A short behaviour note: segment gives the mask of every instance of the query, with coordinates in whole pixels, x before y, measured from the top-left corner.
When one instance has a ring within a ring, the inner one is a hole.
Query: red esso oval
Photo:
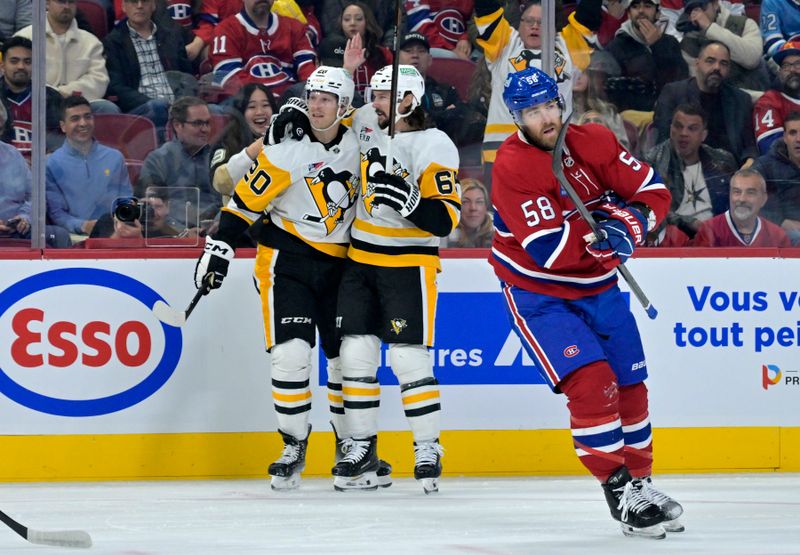
[[[132,367],[140,367],[149,360],[152,350],[152,341],[150,331],[144,323],[134,320],[126,321],[113,328],[108,322],[98,321],[90,321],[81,326],[69,321],[56,321],[43,328],[45,321],[45,312],[37,308],[23,308],[13,315],[11,324],[15,337],[11,345],[11,356],[15,363],[24,368],[37,368],[45,365],[60,368],[69,367],[77,362],[86,367],[101,367],[115,359],[125,366]],[[41,345],[49,345],[52,352],[42,353]]]

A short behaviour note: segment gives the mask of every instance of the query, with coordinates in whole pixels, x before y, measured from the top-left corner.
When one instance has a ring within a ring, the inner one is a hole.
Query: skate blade
[[[424,478],[418,480],[422,483],[423,489],[426,495],[428,494],[435,493],[439,491],[438,485],[439,479],[437,478]]]
[[[378,475],[377,478],[377,483],[379,487],[383,488],[387,488],[391,486],[392,482],[391,475],[387,475],[383,476]]]
[[[368,472],[361,475],[350,477],[338,476],[334,477],[334,489],[341,492],[348,491],[370,491],[377,490],[378,486],[380,485],[379,480],[375,472]]]
[[[686,531],[684,526],[676,517],[676,519],[664,521],[662,524],[666,532],[677,533]]]
[[[279,491],[285,491],[297,489],[299,487],[301,480],[301,476],[298,472],[288,477],[274,476],[271,477],[271,482],[270,486],[272,490]]]
[[[650,539],[662,539],[666,538],[666,533],[664,527],[660,524],[653,525],[653,526],[638,528],[622,523],[620,523],[621,529],[624,535],[631,537],[640,537]]]

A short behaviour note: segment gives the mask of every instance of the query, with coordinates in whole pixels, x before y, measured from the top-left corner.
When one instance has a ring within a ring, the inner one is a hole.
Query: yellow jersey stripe
[[[280,219],[283,226],[287,232],[295,236],[313,248],[328,255],[340,258],[346,258],[348,246],[335,243],[326,243],[311,241],[301,235],[298,231],[294,223],[288,220]]]
[[[231,209],[226,206],[226,207],[221,208],[221,211],[227,212],[232,214],[240,218],[248,223],[248,225],[252,225],[255,220],[252,220],[244,215],[243,213],[235,209]]]
[[[438,390],[433,390],[435,391],[430,391],[407,396],[403,396],[402,401],[404,405],[408,405],[431,399],[439,398],[440,394]]]
[[[439,257],[432,255],[410,254],[383,254],[375,253],[355,248],[351,245],[348,251],[348,257],[357,262],[370,265],[386,267],[415,267],[419,266],[432,268],[441,271],[441,265]]]
[[[257,253],[255,264],[255,274],[259,282],[259,288],[261,300],[266,345],[267,349],[271,349],[275,343],[274,330],[272,326],[273,302],[273,290],[274,278],[272,271],[274,260],[276,253],[275,249],[258,244]]]
[[[370,389],[362,388],[347,387],[343,387],[343,395],[348,396],[356,396],[371,397],[380,395],[380,390],[376,383],[376,387]]]
[[[477,44],[483,48],[485,57],[490,63],[496,60],[510,40],[512,30],[510,25],[503,16],[503,8],[500,8],[493,13],[480,17],[475,17],[475,22],[480,32],[485,29],[496,21],[498,21],[497,25],[488,39],[477,38]]]
[[[284,394],[275,392],[271,393],[274,400],[289,403],[303,401],[311,398],[313,394],[309,391],[295,394]]]
[[[432,237],[432,234],[418,228],[394,228],[375,225],[367,221],[358,218],[353,222],[353,227],[364,232],[385,237],[408,237],[427,238]]]
[[[427,330],[426,345],[433,346],[435,338],[435,324],[436,306],[438,297],[436,279],[436,271],[431,268],[427,267],[423,269],[425,273],[425,292],[427,296],[427,309],[426,320]]]

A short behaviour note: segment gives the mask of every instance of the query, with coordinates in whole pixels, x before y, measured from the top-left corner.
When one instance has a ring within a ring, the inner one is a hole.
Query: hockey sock
[[[380,403],[380,386],[376,376],[378,366],[380,362],[380,340],[374,335],[346,335],[343,340],[340,349],[340,356],[342,367],[342,395],[348,434],[352,438],[366,438],[377,435],[378,410]]]
[[[308,423],[312,396],[310,388],[311,348],[307,342],[299,339],[293,339],[275,346],[271,351],[272,395],[279,429],[288,434],[300,440],[305,439],[308,434]]]
[[[440,419],[441,408],[438,382],[433,375],[432,362],[429,350],[425,345],[403,344],[392,344],[389,348],[389,357],[391,366],[400,383],[402,400],[405,414],[407,418],[414,437],[414,441],[418,443],[435,440],[439,438],[441,428]]]
[[[349,437],[349,433],[346,425],[344,407],[342,388],[342,375],[341,371],[340,358],[328,359],[327,372],[327,381],[328,399],[331,421],[338,437],[343,438]]]
[[[570,412],[571,429],[575,450],[581,462],[595,477],[604,482],[624,463],[623,446],[623,435],[619,412],[619,393],[615,374],[606,361],[596,361],[576,370],[559,383],[559,388],[568,398],[567,406]]]
[[[624,454],[625,464],[634,478],[649,476],[652,471],[652,433],[649,419],[648,402],[648,391],[644,382],[619,388],[619,404],[624,440]]]

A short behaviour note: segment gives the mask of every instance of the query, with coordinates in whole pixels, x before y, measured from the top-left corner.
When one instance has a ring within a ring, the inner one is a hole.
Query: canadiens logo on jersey
[[[525,48],[515,57],[509,59],[509,63],[514,67],[515,71],[519,71],[534,66],[533,61],[541,61],[541,54],[533,52]],[[565,58],[557,48],[554,52],[553,61],[554,73],[559,84],[569,77],[565,74],[566,62]]]
[[[267,86],[274,86],[294,78],[289,73],[277,58],[269,55],[256,55],[249,59],[244,69],[263,84]]]
[[[335,172],[331,167],[325,167],[316,176],[304,178],[318,210],[318,214],[305,214],[303,219],[323,223],[326,228],[327,235],[331,234],[337,226],[343,222],[345,212],[354,205],[357,188],[356,184],[357,180],[349,171]]]
[[[385,171],[385,156],[382,155],[378,147],[369,149],[366,153],[361,153],[362,176],[371,176],[380,171]],[[361,194],[365,208],[368,214],[372,215],[374,195],[374,185],[367,179],[362,181],[361,186]],[[393,158],[393,174],[406,178],[410,174],[405,168],[401,168],[396,158]]]
[[[187,2],[184,0],[170,0],[168,3],[167,9],[170,16],[175,22],[184,27],[192,27],[192,8],[191,3]]]
[[[405,319],[398,318],[390,319],[390,324],[393,332],[398,335],[407,327],[407,323]]]
[[[449,42],[455,45],[460,37],[466,30],[461,13],[454,9],[445,9],[440,11],[436,14],[434,22],[438,28],[439,34]]]

